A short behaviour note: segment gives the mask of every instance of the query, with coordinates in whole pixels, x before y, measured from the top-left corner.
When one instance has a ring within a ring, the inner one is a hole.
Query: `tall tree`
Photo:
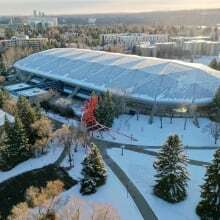
[[[215,220],[219,220],[220,216],[220,149],[219,149],[214,153],[214,158],[211,164],[207,169],[207,171],[205,177],[205,182],[203,186],[202,185],[201,197],[202,199],[198,205],[196,210],[201,219],[208,220],[208,219]]]
[[[1,155],[5,165],[6,165],[6,169],[8,166],[9,168],[14,166],[18,163],[27,159],[29,155],[27,151],[28,147],[28,140],[26,136],[26,133],[23,126],[21,121],[18,116],[15,116],[15,120],[14,124],[10,124],[10,123],[6,117],[5,122],[4,129],[5,133],[4,146],[2,151],[2,155]]]
[[[5,76],[7,72],[6,69],[3,58],[2,54],[0,54],[0,75],[1,75]]]
[[[101,96],[96,109],[96,118],[98,122],[108,127],[111,127],[112,125],[116,114],[115,105],[112,98],[112,94],[108,91]]]
[[[9,99],[9,95],[8,92],[4,91],[5,90],[0,90],[0,108],[3,108],[3,106],[8,99]]]
[[[217,70],[218,68],[218,63],[215,57],[210,63],[209,66],[212,68]]]
[[[107,170],[105,167],[105,165],[101,155],[96,145],[95,144],[91,144],[90,151],[89,155],[84,159],[83,164],[82,175],[83,173],[84,177],[81,182],[81,188],[80,192],[83,194],[88,194],[92,193],[96,191],[96,187],[103,185],[105,183],[107,176]]]
[[[57,130],[54,135],[58,140],[64,147],[64,149],[62,153],[56,162],[57,165],[60,165],[65,157],[67,154],[68,156],[68,161],[69,159],[70,168],[73,164],[73,158],[71,149],[74,143],[75,145],[76,143],[77,135],[75,130],[73,127],[65,125],[63,125],[63,127]]]
[[[43,153],[45,148],[51,139],[52,137],[52,133],[53,127],[50,120],[48,118],[44,117],[42,117],[34,123],[32,125],[33,132],[36,140],[34,145],[33,147],[35,151],[35,152],[39,152]]]
[[[177,135],[169,136],[166,142],[159,153],[157,159],[154,164],[154,168],[156,169],[157,174],[155,175],[156,179],[156,184],[154,187],[154,193],[161,198],[169,202],[174,203],[184,200],[187,194],[186,188],[187,186],[188,174],[186,168],[187,163],[187,159],[185,154],[180,140]]]
[[[17,104],[17,106],[18,114],[24,126],[24,128],[28,137],[30,144],[34,144],[36,140],[32,127],[32,124],[36,122],[36,121],[40,119],[40,115],[36,110],[35,108],[31,106],[30,102],[25,98],[23,97],[19,97]]]

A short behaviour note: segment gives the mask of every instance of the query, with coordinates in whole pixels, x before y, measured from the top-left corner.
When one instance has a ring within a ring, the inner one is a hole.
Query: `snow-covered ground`
[[[78,126],[79,122],[76,120],[69,118],[68,118],[61,116],[58,114],[50,112],[47,112],[46,115],[47,117],[53,120],[58,121],[64,124],[66,124],[70,126]]]
[[[200,186],[203,182],[203,178],[205,173],[205,168],[196,166],[189,165],[188,170],[190,174],[190,178],[188,190],[188,196],[186,200],[180,203],[176,204],[172,204],[168,203],[153,195],[152,188],[154,184],[154,178],[155,172],[153,168],[153,164],[155,157],[126,150],[125,149],[124,156],[121,156],[121,152],[120,149],[113,148],[108,150],[108,153],[111,157],[124,171],[137,187],[143,195],[157,216],[161,220],[199,220],[199,217],[195,214],[195,209],[200,199]]]
[[[186,152],[187,155],[189,159],[202,161],[207,162],[211,162],[213,158],[213,156],[216,150],[191,150],[187,149]]]
[[[119,214],[122,220],[141,220],[143,219],[131,197],[127,194],[126,190],[124,187],[110,169],[108,169],[108,176],[107,183],[103,186],[98,189],[97,193],[89,196],[82,196],[79,191],[81,186],[78,184],[59,196],[63,199],[68,199],[68,197],[73,196],[78,198],[80,197],[85,200],[93,202],[100,203],[108,204],[115,208]],[[40,168],[56,161],[61,152],[63,148],[61,147],[51,147],[48,153],[40,157],[28,160],[22,163],[21,163],[11,170],[6,172],[0,172],[0,182],[4,182],[3,181],[20,174],[34,169]],[[78,152],[74,154],[74,168],[68,171],[70,176],[79,181],[81,177],[80,173],[82,168],[81,163],[86,153],[84,149],[79,148]],[[69,161],[65,160],[62,165],[65,166]]]
[[[216,150],[214,149],[203,149],[205,150],[199,149],[185,149],[186,154],[189,159],[201,161],[206,162],[211,162],[213,158],[213,156]],[[156,152],[159,152],[160,149],[149,149]]]
[[[1,172],[0,170],[0,182],[2,182],[10,178],[18,175],[31,170],[40,168],[50,164],[56,161],[63,149],[60,147],[54,146],[54,147],[52,146],[47,154],[44,155],[36,158],[32,158],[17,165],[17,166],[10,170],[5,172]]]
[[[111,170],[112,169],[108,168],[108,178],[106,184],[98,189],[96,193],[88,196],[82,196],[79,191],[80,190],[80,186],[79,184],[67,191],[63,193],[62,197],[65,199],[71,196],[75,196],[91,202],[108,204],[115,208],[119,214],[122,220],[141,220],[143,219],[131,197],[127,193],[126,189],[120,182]],[[83,160],[85,153],[84,149],[80,148],[78,152],[74,154],[74,168],[69,171],[69,175],[76,179],[80,179],[81,175],[80,172],[82,167],[81,162]],[[67,160],[63,163],[64,167],[68,162]]]
[[[139,115],[138,121],[136,116],[126,115],[122,115],[117,119],[115,119],[112,129],[112,131],[108,131],[103,133],[103,138],[106,140],[127,144],[141,145],[146,146],[161,146],[166,140],[168,136],[175,133],[179,135],[182,141],[185,146],[201,146],[205,147],[212,146],[216,146],[220,143],[214,144],[214,140],[210,134],[207,127],[211,122],[205,118],[199,118],[200,129],[193,124],[191,119],[187,119],[186,130],[184,128],[185,118],[173,118],[172,125],[170,122],[170,118],[163,118],[163,128],[160,128],[160,120],[158,117],[154,117],[154,124],[148,124],[149,116]],[[123,134],[134,138],[138,141],[130,140],[132,139],[121,134]]]

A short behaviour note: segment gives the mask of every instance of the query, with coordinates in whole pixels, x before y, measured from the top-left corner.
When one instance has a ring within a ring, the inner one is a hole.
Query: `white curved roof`
[[[110,90],[114,92],[119,91],[125,92],[128,96],[146,101],[154,101],[177,104],[188,104],[192,103],[202,104],[211,102],[216,91],[220,85],[220,72],[210,68],[201,64],[195,64],[178,61],[121,54],[81,49],[67,48],[53,49],[34,54],[15,63],[16,68],[43,76],[60,80],[72,84],[90,88],[91,89],[103,91]]]

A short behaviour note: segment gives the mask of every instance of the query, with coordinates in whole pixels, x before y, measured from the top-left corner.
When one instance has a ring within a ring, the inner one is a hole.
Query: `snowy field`
[[[154,178],[155,172],[153,168],[153,164],[155,157],[133,152],[127,150],[124,152],[124,156],[121,156],[121,151],[118,149],[113,148],[113,149],[108,150],[108,153],[111,157],[123,170],[133,182],[137,187],[143,195],[157,216],[161,220],[195,220],[199,220],[199,217],[195,214],[195,209],[200,199],[200,186],[203,182],[203,178],[205,173],[205,168],[196,166],[189,165],[188,170],[190,174],[190,178],[188,190],[188,196],[186,200],[180,203],[176,204],[171,204],[164,201],[153,195],[152,188],[154,184]]]
[[[194,160],[196,160],[206,162],[211,162],[213,158],[213,156],[216,150],[211,149],[207,150],[209,149],[200,150],[202,149],[185,149],[185,152],[188,158]],[[159,152],[160,149],[149,149],[156,152]]]
[[[44,155],[40,157],[34,158],[32,158],[17,165],[17,166],[10,170],[5,172],[1,172],[0,170],[0,182],[2,182],[10,178],[18,175],[31,170],[41,168],[52,163],[56,161],[62,151],[62,148],[54,146],[54,147],[52,146],[47,154]]]
[[[50,112],[46,112],[48,113],[44,113],[47,117],[51,119],[67,125],[72,126],[78,126],[79,124],[79,122],[78,121],[74,119],[68,118],[61,116],[58,114]]]
[[[103,138],[110,141],[122,143],[126,144],[130,144],[148,146],[161,146],[166,140],[168,136],[175,133],[179,135],[182,141],[185,146],[197,146],[201,147],[218,146],[218,142],[215,146],[214,140],[206,127],[210,124],[210,120],[203,118],[199,118],[200,129],[193,124],[191,119],[187,119],[186,130],[184,128],[185,119],[181,118],[174,118],[172,124],[170,122],[170,118],[163,118],[163,128],[160,128],[160,120],[158,117],[154,117],[154,124],[148,124],[149,116],[140,115],[138,121],[136,116],[126,115],[122,115],[117,119],[115,119],[112,130],[104,133]],[[129,138],[125,136],[117,133],[125,134],[136,139],[138,141],[133,141]]]
[[[211,162],[213,158],[213,156],[216,150],[188,150],[187,148],[186,152],[186,156],[187,155],[189,159],[202,161],[207,162]]]

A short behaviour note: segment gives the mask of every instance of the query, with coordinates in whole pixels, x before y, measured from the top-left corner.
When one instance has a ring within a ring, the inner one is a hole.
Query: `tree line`
[[[10,110],[13,112],[14,118],[14,123],[10,122],[6,116],[4,125],[1,129],[0,136],[0,153],[1,161],[0,166],[1,170],[8,170],[12,168],[21,162],[26,160],[31,157],[35,156],[36,154],[40,154],[44,152],[49,141],[52,135],[52,124],[50,120],[42,115],[40,111],[37,107],[31,105],[27,99],[23,97],[19,97],[17,103],[11,102],[14,103],[10,106]],[[0,95],[0,102],[1,106],[5,106],[6,101],[7,93],[1,90]]]

